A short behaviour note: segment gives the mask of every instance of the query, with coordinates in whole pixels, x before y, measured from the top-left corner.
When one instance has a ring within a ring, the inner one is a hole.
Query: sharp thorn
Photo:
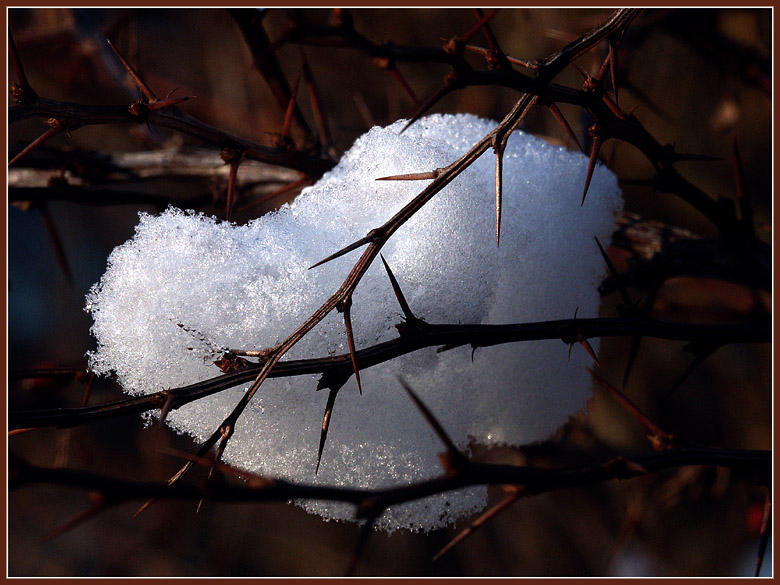
[[[310,267],[309,270],[313,269],[319,266],[329,262],[346,254],[372,241],[370,237],[364,237],[352,243],[331,255],[319,261]]]
[[[422,414],[426,420],[431,426],[439,438],[444,444],[448,453],[454,460],[459,461],[464,459],[464,457],[457,448],[449,436],[434,415],[405,381],[401,378],[398,379],[400,383]]]
[[[108,45],[117,57],[136,85],[142,92],[149,102],[154,102],[158,101],[156,96],[154,93],[130,64],[125,59],[114,46],[110,40],[106,39]]]
[[[449,85],[445,85],[436,92],[435,94],[419,107],[412,117],[402,129],[399,134],[401,134],[420,118],[420,117],[445,95],[451,91],[451,87]]]
[[[378,181],[409,181],[422,180],[435,179],[441,175],[442,169],[434,169],[436,170],[425,172],[404,174],[381,177],[376,179]]]
[[[410,308],[400,287],[384,256],[380,252],[380,257],[383,263],[391,283],[391,285],[404,315],[408,321],[412,322],[417,320]]]
[[[362,388],[359,370],[357,362],[356,351],[354,340],[353,329],[351,319],[351,298],[349,298],[342,303],[342,307],[348,344],[352,365],[360,395],[362,395]]]
[[[584,155],[585,151],[573,130],[558,107],[556,103],[550,103],[549,108],[551,112],[570,138],[577,146]]]
[[[496,230],[496,244],[498,248],[500,245],[500,235],[502,204],[502,183],[503,161],[503,146],[494,146],[496,159],[495,172],[495,204],[496,222],[495,226]]]
[[[315,472],[316,476],[320,466],[322,455],[327,437],[330,421],[338,392],[341,386],[336,386],[331,388],[330,388],[324,413],[319,442]]]
[[[599,137],[595,136],[593,142],[589,160],[585,184],[582,197],[581,206],[583,206],[591,181],[601,145],[601,141]]]

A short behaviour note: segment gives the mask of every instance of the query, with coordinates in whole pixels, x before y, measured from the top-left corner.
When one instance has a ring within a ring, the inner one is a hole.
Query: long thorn
[[[459,38],[461,42],[466,43],[492,19],[496,15],[499,10],[497,7],[485,15],[481,17],[475,25],[468,31],[463,35],[462,34]]]
[[[503,159],[504,147],[503,142],[500,146],[497,142],[494,142],[494,149],[496,162],[495,167],[495,215],[496,221],[495,225],[496,233],[496,244],[498,248],[500,245],[500,235],[502,204],[502,189]]]
[[[340,250],[309,267],[310,270],[344,255],[372,241],[372,237],[366,236],[343,248]]]
[[[390,70],[390,71],[394,78],[401,86],[406,93],[410,98],[415,105],[419,105],[419,100],[409,84],[396,65],[394,65]]]
[[[486,511],[481,515],[469,526],[463,530],[441,549],[431,560],[435,562],[455,546],[464,540],[502,511],[518,500],[521,494],[520,490],[516,490],[508,495],[501,501]]]
[[[588,166],[585,184],[582,197],[581,206],[583,206],[591,181],[601,145],[601,141],[600,137],[596,135],[593,140]]]
[[[452,89],[450,85],[446,85],[441,88],[419,107],[412,117],[402,129],[401,134],[419,119],[426,112],[442,98],[449,93]]]
[[[65,253],[63,244],[52,218],[48,210],[48,207],[45,202],[40,207],[41,215],[51,243],[58,263],[68,283],[73,286],[73,276]]]
[[[399,377],[399,381],[422,414],[426,420],[431,426],[439,438],[444,444],[450,456],[455,460],[462,460],[464,457],[457,448],[449,436],[434,415],[405,381]]]
[[[52,126],[9,161],[8,167],[12,166],[28,154],[43,144],[54,136],[65,131],[64,125],[56,119],[53,119],[49,122]]]
[[[586,367],[591,376],[610,392],[634,417],[638,419],[643,426],[649,431],[651,435],[670,441],[673,436],[663,430],[641,411],[635,403],[622,392],[613,386],[589,367]]]
[[[330,422],[337,395],[341,387],[339,385],[330,388],[328,397],[323,417],[319,442],[315,472],[316,476],[320,466],[322,455],[327,437]]]
[[[295,108],[300,81],[303,74],[304,69],[302,65],[292,90],[291,96],[286,109],[282,131],[282,136],[288,137],[289,135],[293,112]]]
[[[106,39],[108,45],[116,55],[127,72],[131,77],[137,86],[142,92],[149,102],[154,102],[158,101],[156,96],[149,86],[147,85],[135,70],[125,59],[114,46],[110,40]]]
[[[400,287],[400,286],[383,255],[380,252],[380,257],[383,263],[391,283],[393,290],[401,308],[407,320],[411,322],[417,320],[410,308]]]
[[[596,242],[602,257],[604,260],[609,272],[614,278],[619,279],[620,277],[613,263],[597,236],[593,236]],[[619,289],[627,307],[632,307],[634,304],[629,295],[627,290],[622,282],[620,282]]]
[[[388,176],[377,178],[376,181],[409,181],[435,179],[442,174],[443,169],[436,169],[431,171]]]
[[[226,220],[230,221],[235,199],[235,186],[238,169],[241,157],[235,157],[237,158],[230,163],[230,168],[228,180],[226,200],[226,207],[225,212]]]
[[[378,515],[373,515],[367,519],[361,530],[358,541],[348,566],[345,572],[345,576],[349,577],[353,576],[359,562],[362,556],[371,533],[372,527]]]
[[[357,362],[353,331],[351,319],[351,306],[352,302],[351,297],[344,301],[341,306],[344,316],[345,327],[350,355],[350,357],[360,395],[362,395],[362,388],[359,370]]]
[[[44,538],[44,542],[50,541],[72,530],[98,514],[108,507],[103,497],[98,494],[97,499],[88,509],[78,514],[63,525],[55,529]]]
[[[585,152],[576,135],[561,111],[555,103],[550,103],[549,108],[551,112],[556,119],[566,132],[567,134],[584,154]]]

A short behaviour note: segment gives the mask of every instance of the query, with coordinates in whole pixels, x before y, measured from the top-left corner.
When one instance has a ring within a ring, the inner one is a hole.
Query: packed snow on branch
[[[354,252],[310,271],[309,266],[382,224],[423,188],[429,181],[375,181],[380,177],[433,170],[448,165],[497,125],[471,115],[430,115],[400,134],[404,120],[362,135],[334,169],[290,204],[243,226],[172,208],[157,216],[141,214],[134,238],[112,251],[106,272],[86,298],[98,347],[88,357],[96,373],[115,372],[126,392],[139,396],[221,375],[214,363],[223,348],[264,349],[284,340],[337,289],[360,253]],[[473,350],[466,346],[439,353],[431,347],[362,371],[362,397],[353,378],[338,393],[319,474],[315,476],[316,454],[328,390],[316,392],[317,376],[266,380],[241,418],[224,456],[227,462],[255,473],[309,483],[374,488],[405,484],[439,475],[442,444],[397,381],[400,375],[414,388],[458,445],[466,451],[474,445],[521,444],[543,440],[585,405],[590,395],[587,353],[576,347],[568,361],[568,347],[559,340],[521,342]],[[593,238],[608,242],[622,201],[614,174],[598,165],[584,206],[580,205],[587,164],[586,157],[516,130],[505,153],[502,237],[499,249],[495,241],[494,156],[490,150],[407,221],[382,250],[415,314],[431,323],[513,323],[565,318],[597,316],[599,302],[597,286],[606,271]],[[380,261],[373,264],[353,296],[352,319],[358,349],[396,337],[402,314]],[[378,522],[384,528],[433,529],[485,507],[486,488],[475,487],[393,507]],[[168,415],[168,425],[200,442],[216,430],[247,388],[246,384],[182,407]],[[348,353],[343,316],[334,311],[287,354],[285,360]],[[329,519],[352,519],[354,506],[310,501],[298,504]]]

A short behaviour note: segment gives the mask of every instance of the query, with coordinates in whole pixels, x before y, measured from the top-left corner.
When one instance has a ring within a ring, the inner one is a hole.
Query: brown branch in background
[[[253,64],[263,77],[282,111],[286,111],[292,100],[290,117],[308,138],[312,133],[298,106],[291,97],[291,91],[262,23],[265,12],[254,8],[250,9],[240,8],[242,9],[229,9],[230,14],[238,26],[253,58]]]

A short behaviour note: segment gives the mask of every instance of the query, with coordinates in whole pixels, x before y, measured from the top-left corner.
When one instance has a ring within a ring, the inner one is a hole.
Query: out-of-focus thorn
[[[592,136],[592,144],[583,194],[581,204],[583,206],[591,181],[601,146],[602,140],[597,128],[593,126],[590,131]]]
[[[608,37],[609,51],[610,73],[612,86],[615,97],[615,101],[619,106],[618,88],[616,72],[617,66],[617,41],[612,37]]]
[[[159,424],[161,426],[163,425],[174,404],[174,395],[168,391],[165,401],[162,406],[160,411]]]
[[[481,515],[469,526],[463,530],[457,535],[437,553],[433,556],[432,561],[435,562],[450,550],[456,545],[464,540],[493,518],[520,498],[522,492],[515,487],[510,494],[506,496],[503,500],[486,511]]]
[[[9,29],[8,33],[9,37],[9,51],[17,77],[17,84],[12,84],[11,93],[17,104],[26,104],[33,103],[37,100],[38,96],[31,86],[25,73],[13,36]]]
[[[551,112],[570,138],[584,154],[585,152],[575,133],[568,122],[563,115],[561,111],[556,104],[553,102],[548,105]]]
[[[442,98],[446,95],[453,89],[452,84],[447,83],[441,88],[419,107],[412,117],[402,129],[400,133],[402,133],[418,120],[426,112]]]
[[[442,173],[444,169],[438,168],[431,171],[388,176],[377,178],[376,181],[404,181],[425,180],[438,178]]]
[[[534,71],[538,71],[540,67],[539,62],[525,60],[506,55],[506,58],[508,62],[528,69]],[[489,58],[492,52],[482,47],[471,45],[465,45],[464,48],[469,51],[482,55],[484,57]]]
[[[478,32],[483,29],[488,22],[496,15],[499,10],[497,7],[480,18],[471,29],[464,34],[459,37],[459,39],[462,43],[466,43]]]
[[[63,245],[53,220],[48,210],[47,204],[44,201],[40,206],[41,215],[58,263],[69,285],[73,286],[73,278],[71,270],[65,254]]]
[[[230,221],[235,198],[235,186],[237,174],[240,162],[238,159],[230,163],[230,167],[228,181],[226,200],[226,208],[225,215],[227,221]]]
[[[308,177],[302,177],[302,178],[287,184],[269,194],[249,202],[238,209],[245,210],[290,192],[298,188],[309,184],[312,180]]]
[[[147,500],[133,513],[133,518],[137,517],[152,505],[156,500],[156,498],[151,498]]]
[[[86,510],[78,514],[70,520],[50,533],[44,538],[44,542],[50,541],[72,530],[98,514],[107,508],[108,504],[105,497],[100,492],[92,492],[89,497],[93,504]]]
[[[337,395],[341,387],[340,385],[335,385],[330,388],[328,397],[323,417],[319,442],[315,472],[316,476],[320,466],[322,455],[327,437],[330,422]]]
[[[246,481],[252,481],[257,482],[265,479],[260,476],[240,469],[221,462],[215,463],[213,457],[203,457],[176,449],[166,448],[161,448],[160,451],[167,454],[190,461],[201,466],[210,468],[214,465],[221,472]]]
[[[754,574],[755,578],[759,576],[771,532],[770,528],[771,522],[771,493],[767,492],[763,511],[760,534],[760,538],[756,564]]]
[[[315,81],[303,47],[299,44],[299,51],[303,67],[302,66],[304,81],[306,85],[313,114],[320,144],[325,146],[328,150],[332,149],[331,139],[325,122]]]
[[[51,118],[47,122],[50,128],[32,142],[9,161],[8,167],[12,166],[28,154],[43,144],[51,138],[66,131],[65,125],[55,118]]]
[[[391,283],[393,290],[406,319],[410,322],[418,321],[416,317],[411,310],[399,285],[384,256],[380,252],[380,257],[383,263]]]
[[[82,397],[81,407],[85,407],[88,403],[91,392],[92,387],[95,379],[95,375],[94,372],[90,372],[83,396]]]
[[[366,236],[348,245],[340,250],[309,267],[310,270],[342,256],[358,248],[373,241],[372,237]]]
[[[26,428],[16,429],[8,431],[8,435],[7,435],[10,439],[10,437],[26,433],[31,431],[36,430],[35,427],[29,427],[31,428]]]
[[[631,372],[639,351],[642,339],[641,334],[632,336],[630,349],[622,384],[626,386]],[[652,311],[653,306],[658,293],[659,288],[655,285],[651,290],[644,302],[644,306],[641,312],[649,316]]]
[[[420,101],[398,68],[398,66],[394,64],[390,70],[390,71],[394,78],[401,86],[406,93],[410,98],[415,105],[419,105]]]
[[[597,236],[594,237],[601,255],[604,260],[610,274],[615,278],[619,285],[618,287],[626,307],[634,307],[634,304],[614,265]]]
[[[162,109],[175,106],[183,102],[187,101],[191,99],[196,99],[196,96],[179,96],[157,101],[150,103],[147,107],[148,110],[155,110]]]
[[[715,343],[711,344],[706,344],[698,349],[692,360],[685,370],[675,382],[671,388],[661,399],[662,402],[668,400],[676,392],[695,370],[699,366],[722,345]]]
[[[637,407],[635,403],[622,392],[613,386],[589,367],[586,367],[592,377],[610,392],[650,433],[648,437],[656,450],[661,451],[672,448],[674,441],[673,435],[664,431]]]
[[[447,449],[446,458],[441,458],[443,466],[448,473],[456,473],[468,463],[467,459],[457,448],[438,420],[406,382],[400,377],[399,381],[408,394]]]
[[[301,78],[303,76],[304,66],[302,64],[292,90],[291,96],[286,109],[282,131],[282,137],[289,137],[289,134],[292,120],[293,112],[296,106],[297,96]]]
[[[375,521],[379,514],[374,514],[367,518],[365,523],[361,528],[360,535],[349,564],[345,572],[345,577],[350,577],[354,576],[357,566],[364,552],[372,530]]]
[[[106,39],[108,45],[116,55],[127,72],[131,77],[136,85],[142,92],[149,102],[154,102],[158,101],[156,95],[140,76],[136,70],[130,65],[114,46],[110,40]]]
[[[359,370],[357,362],[353,331],[351,319],[351,310],[352,300],[350,296],[338,305],[338,310],[343,312],[349,351],[352,364],[359,392],[362,396],[362,388]]]

